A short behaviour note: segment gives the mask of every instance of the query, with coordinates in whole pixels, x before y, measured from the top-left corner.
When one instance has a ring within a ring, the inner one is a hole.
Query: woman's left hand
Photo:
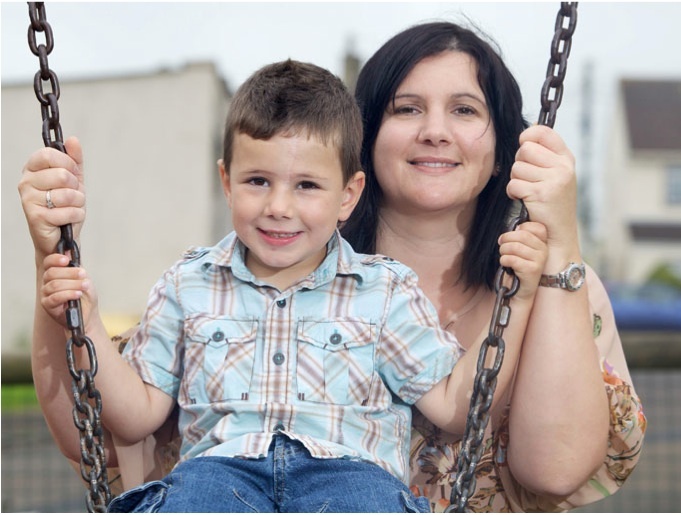
[[[516,160],[511,170],[511,179],[507,187],[507,194],[514,199],[520,199],[525,203],[531,220],[544,224],[548,233],[548,248],[560,249],[568,251],[578,248],[577,207],[576,208],[577,188],[574,156],[557,133],[547,126],[535,125],[522,132],[519,139],[520,147],[516,155]]]

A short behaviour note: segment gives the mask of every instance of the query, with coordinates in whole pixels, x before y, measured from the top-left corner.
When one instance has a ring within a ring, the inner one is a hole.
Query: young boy
[[[65,256],[48,256],[41,304],[56,320],[64,320],[63,302],[83,296],[87,333],[98,348],[100,366],[96,381],[103,398],[102,420],[119,442],[135,443],[155,431],[178,403],[182,442],[180,463],[166,478],[129,491],[111,502],[110,511],[335,512],[430,511],[426,498],[415,498],[406,487],[412,403],[436,424],[451,432],[463,432],[467,408],[467,391],[474,375],[477,353],[464,356],[454,337],[439,328],[436,311],[416,285],[417,279],[408,268],[386,257],[357,255],[338,233],[337,224],[348,218],[365,187],[359,163],[362,125],[356,103],[337,77],[318,67],[289,60],[259,69],[235,94],[226,123],[223,158],[218,167],[236,230],[213,247],[192,250],[164,274],[152,291],[141,325],[121,358],[112,347],[97,312],[96,295],[83,270],[68,268]],[[546,256],[546,245],[536,235],[523,253],[531,271],[519,273],[522,287],[516,298],[514,321],[525,324]]]

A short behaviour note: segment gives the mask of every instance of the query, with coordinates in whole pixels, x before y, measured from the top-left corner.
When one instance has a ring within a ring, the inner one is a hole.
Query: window
[[[667,172],[667,200],[669,204],[681,204],[681,164],[668,165]]]

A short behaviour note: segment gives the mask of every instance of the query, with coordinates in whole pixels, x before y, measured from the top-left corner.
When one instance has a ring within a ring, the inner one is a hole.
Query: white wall
[[[228,103],[228,94],[223,80],[217,76],[212,64],[200,63],[147,75],[66,82],[61,82],[60,114],[64,137],[78,135],[84,148],[87,195],[87,221],[83,231],[81,247],[82,261],[98,286],[102,313],[111,317],[121,315],[125,318],[124,325],[138,318],[144,308],[149,290],[162,272],[176,260],[189,245],[210,245],[232,228],[218,179],[216,162],[221,153],[222,130]],[[29,155],[42,146],[40,107],[33,91],[32,83],[2,86],[2,353],[28,345],[31,330],[35,280],[33,252],[17,191],[22,168]],[[112,331],[120,330],[112,322]]]

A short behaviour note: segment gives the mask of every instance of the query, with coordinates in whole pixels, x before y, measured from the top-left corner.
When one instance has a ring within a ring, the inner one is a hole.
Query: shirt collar
[[[333,280],[338,275],[355,276],[360,283],[365,277],[364,267],[359,259],[359,255],[355,253],[350,244],[341,237],[339,231],[335,230],[327,245],[326,257],[313,273],[296,284],[296,289],[305,287],[310,289],[315,288]],[[263,285],[267,284],[254,277],[250,270],[246,267],[245,260],[246,248],[233,231],[224,238],[208,251],[204,259],[204,263],[208,264],[210,268],[222,267],[231,269],[234,276],[243,281],[250,282],[257,285]]]

